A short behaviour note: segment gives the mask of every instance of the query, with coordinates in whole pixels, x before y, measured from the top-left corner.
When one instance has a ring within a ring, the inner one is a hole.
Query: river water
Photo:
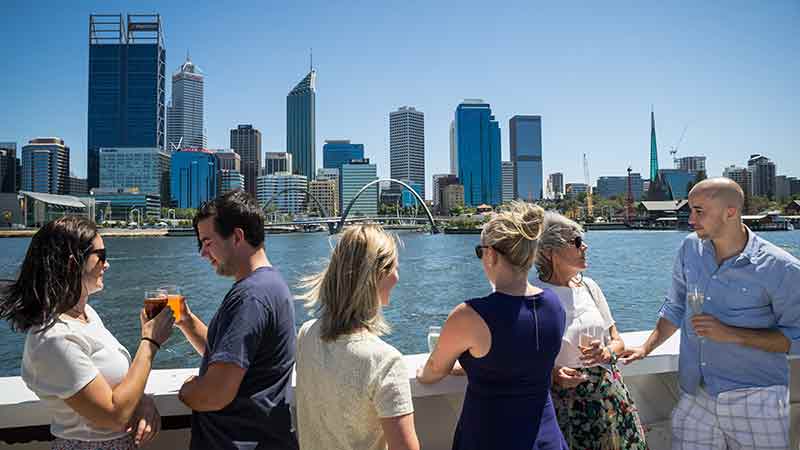
[[[133,353],[139,339],[138,311],[141,307],[144,288],[176,283],[182,287],[192,310],[208,322],[232,283],[231,279],[218,277],[209,264],[198,255],[194,237],[126,238],[109,237],[104,240],[109,256],[110,268],[105,275],[105,290],[90,297],[90,303],[98,312],[108,329]],[[384,338],[404,354],[427,352],[427,326],[441,324],[454,306],[466,299],[486,295],[490,290],[473,249],[478,240],[478,235],[432,235],[401,231],[399,281],[385,314],[394,331]],[[652,328],[670,280],[673,258],[686,233],[671,231],[592,231],[585,236],[589,247],[589,269],[586,274],[598,281],[607,298],[620,331],[632,331]],[[266,249],[272,264],[280,269],[295,294],[300,277],[319,271],[325,263],[334,242],[326,233],[267,235]],[[156,359],[155,368],[197,367],[200,359],[177,329]],[[3,321],[0,325],[0,376],[18,376],[24,335],[13,333]],[[26,238],[0,239],[0,278],[14,278],[31,239]],[[762,236],[800,258],[800,231],[761,233]],[[300,301],[296,305],[298,326],[309,317]]]

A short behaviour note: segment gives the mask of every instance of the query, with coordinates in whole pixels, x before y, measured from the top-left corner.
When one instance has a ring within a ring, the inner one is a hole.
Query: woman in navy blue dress
[[[558,425],[550,395],[551,371],[560,348],[565,325],[565,313],[556,294],[547,289],[540,289],[528,283],[528,273],[534,261],[538,239],[542,230],[543,211],[540,207],[525,203],[512,202],[510,208],[498,214],[484,226],[480,243],[475,249],[488,279],[496,291],[485,297],[468,300],[454,308],[444,325],[436,347],[426,363],[418,372],[417,377],[420,383],[435,383],[452,373],[466,372],[468,383],[461,415],[455,432],[453,450],[492,449],[515,450],[545,449],[566,450],[566,445]]]

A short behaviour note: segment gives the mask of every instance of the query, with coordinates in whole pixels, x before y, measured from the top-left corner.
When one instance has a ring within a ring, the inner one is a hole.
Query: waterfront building
[[[323,168],[328,169],[340,169],[341,165],[352,160],[359,160],[364,158],[364,144],[354,144],[349,140],[326,140],[323,146]]]
[[[687,199],[689,190],[696,180],[696,176],[690,172],[677,169],[660,169],[658,172],[660,184],[665,189],[666,195],[666,200],[678,200]]]
[[[206,148],[206,138],[204,134],[204,77],[200,70],[191,61],[187,52],[186,60],[172,77],[172,99],[167,109],[167,151],[172,152],[187,148]]]
[[[784,175],[779,175],[775,177],[775,198],[779,200],[785,200],[791,197],[791,178]]]
[[[27,191],[63,195],[69,194],[70,153],[70,149],[61,138],[55,137],[51,138],[33,138],[22,149],[22,190]]]
[[[89,196],[89,191],[87,179],[77,177],[71,174],[69,177],[69,183],[68,194],[75,196]]]
[[[16,193],[19,189],[18,182],[17,184],[19,160],[16,156],[16,142],[0,142],[0,193]]]
[[[685,229],[688,227],[688,223],[690,212],[690,206],[687,200],[684,199],[680,200],[654,201],[643,201],[638,204],[638,216],[646,216],[648,222],[661,228],[678,228]]]
[[[516,198],[514,194],[515,190],[514,177],[514,163],[511,161],[502,161],[502,202],[505,203],[510,202]]]
[[[87,158],[87,176],[89,188],[99,187],[100,183],[100,149],[123,147],[152,148],[165,149],[165,71],[166,54],[160,16],[127,14],[127,24],[121,14],[113,15],[90,15],[89,38]]]
[[[279,172],[272,174],[259,176],[257,180],[257,197],[259,204],[264,205],[272,199],[272,205],[274,205],[279,213],[296,215],[306,212],[306,190],[308,186],[308,178],[302,175],[292,174],[288,172]]]
[[[345,210],[350,202],[354,199],[357,193],[367,184],[377,179],[377,168],[375,164],[371,164],[368,158],[360,160],[353,160],[342,165],[340,171],[340,182],[341,201],[340,208],[341,214],[344,214]],[[375,216],[378,212],[378,186],[375,184],[362,193],[355,202],[351,208],[348,214],[364,216]]]
[[[706,156],[686,156],[675,159],[675,168],[679,170],[690,172],[696,177],[700,174],[706,175]]]
[[[98,188],[93,190],[100,222],[107,221],[141,222],[160,219],[161,217],[162,198],[157,194],[142,192],[135,188],[113,189]]]
[[[415,188],[422,198],[425,198],[425,152],[424,113],[408,106],[404,106],[389,114],[390,178],[401,180],[409,180],[420,189]]]
[[[565,192],[564,189],[564,178],[563,173],[559,172],[549,174],[548,181],[550,188],[550,195],[552,199],[559,199],[563,198]]]
[[[747,168],[732,165],[724,168],[722,176],[730,179],[736,182],[743,189],[746,198],[751,197],[751,174]]]
[[[264,167],[260,175],[269,175],[281,172],[292,172],[292,155],[287,152],[266,152],[265,154]]]
[[[218,191],[219,164],[216,154],[210,150],[200,149],[183,149],[172,154],[171,169],[171,194],[172,204],[179,208],[198,208],[204,203],[217,197]]]
[[[417,199],[409,189],[402,187],[401,194],[401,202],[403,207],[413,206],[417,204]],[[399,180],[407,184],[418,194],[424,199],[422,190],[422,186],[420,184],[408,179],[403,179]]]
[[[286,121],[287,151],[292,154],[292,173],[306,176],[309,180],[316,173],[315,128],[315,114],[316,72],[312,67],[309,73],[287,94],[286,103],[287,112]]]
[[[629,176],[600,176],[597,181],[597,186],[595,194],[599,197],[608,199],[614,197],[625,199],[627,195],[628,183]],[[644,181],[641,177],[641,173],[631,173],[630,178],[632,195],[634,201],[638,201],[642,199],[643,191],[643,185]]]
[[[99,188],[107,192],[116,192],[120,190],[129,190],[144,194],[156,196],[163,201],[165,206],[170,202],[170,155],[162,148],[149,147],[145,148],[133,148],[101,148],[99,152],[100,159],[99,163],[100,173]]]
[[[514,115],[509,122],[510,150],[510,157],[513,173],[513,199],[519,199],[531,202],[543,199],[542,137],[542,128],[541,115]]]
[[[772,200],[775,196],[775,188],[776,166],[770,159],[765,156],[758,154],[753,154],[748,161],[748,170],[751,175],[750,181],[751,183],[751,194],[754,196],[766,197]]]
[[[567,183],[565,186],[565,197],[572,199],[577,199],[580,194],[589,194],[589,186],[585,183]]]
[[[8,210],[4,204],[2,209],[12,212],[13,223],[21,223],[28,227],[40,227],[49,222],[67,215],[81,216],[94,221],[95,204],[94,200],[85,198],[81,199],[77,197],[68,195],[61,195],[27,191],[23,190],[13,194],[0,194],[4,203],[14,204]]]
[[[482,100],[474,99],[467,99],[457,106],[455,114],[455,140],[458,163],[458,177],[464,188],[464,203],[469,206],[477,206],[481,204],[497,205],[501,203],[502,197],[500,128],[491,111],[490,105]]]
[[[309,191],[319,202],[329,216],[334,216],[338,215],[338,177],[334,178],[320,178],[319,175],[316,179],[309,182]],[[314,211],[318,209],[316,203],[309,199],[307,203],[309,211]],[[320,217],[325,213],[318,211]]]
[[[249,124],[244,124],[230,130],[230,146],[241,158],[241,172],[244,176],[245,184],[245,190],[252,195],[257,195],[257,180],[261,167],[261,132]]]
[[[451,184],[444,187],[441,194],[442,202],[440,208],[440,214],[447,215],[449,214],[451,210],[457,207],[464,207],[464,189],[463,185],[457,184]]]

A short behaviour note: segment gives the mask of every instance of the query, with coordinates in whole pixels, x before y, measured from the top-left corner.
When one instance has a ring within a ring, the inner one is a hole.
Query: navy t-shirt
[[[202,377],[212,363],[232,363],[246,370],[243,380],[233,401],[218,412],[192,412],[191,449],[298,449],[298,444],[291,428],[289,408],[285,401],[295,360],[296,338],[294,323],[294,305],[288,286],[278,271],[271,267],[262,267],[233,285],[208,326],[207,345],[199,371]]]

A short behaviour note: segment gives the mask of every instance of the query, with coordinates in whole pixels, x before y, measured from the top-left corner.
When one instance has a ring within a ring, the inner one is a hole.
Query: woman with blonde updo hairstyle
[[[550,396],[551,373],[564,331],[565,313],[556,295],[551,290],[538,288],[529,283],[528,274],[535,260],[545,212],[539,207],[525,202],[513,202],[485,224],[474,253],[481,262],[485,276],[494,289],[489,295],[468,300],[455,307],[444,324],[437,345],[424,366],[418,370],[417,378],[420,383],[436,383],[447,375],[467,373],[468,383],[461,414],[453,441],[453,450],[504,449],[567,449],[557,422]]]
[[[305,280],[307,306],[319,317],[304,323],[298,333],[296,360],[296,398],[299,447],[307,450],[339,448],[370,450],[419,450],[419,445],[414,426],[413,405],[407,371],[401,353],[378,337],[390,330],[380,311],[389,303],[390,293],[399,280],[397,242],[377,225],[350,226],[343,232],[327,266],[322,272]]]

